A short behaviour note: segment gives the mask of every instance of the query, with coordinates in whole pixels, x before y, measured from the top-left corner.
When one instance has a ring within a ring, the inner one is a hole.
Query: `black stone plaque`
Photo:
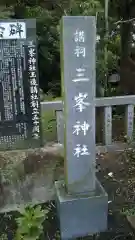
[[[40,111],[39,91],[38,82],[37,63],[36,40],[36,20],[32,19],[28,20],[0,20],[0,150],[8,150],[15,149],[32,148],[41,146],[41,134]]]

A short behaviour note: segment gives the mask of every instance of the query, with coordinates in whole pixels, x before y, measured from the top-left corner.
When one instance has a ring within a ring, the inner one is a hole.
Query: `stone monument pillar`
[[[62,18],[61,27],[61,55],[62,89],[64,108],[64,118],[65,130],[64,134],[65,164],[65,181],[60,181],[55,183],[57,208],[60,221],[61,237],[63,239],[70,239],[96,233],[105,230],[107,225],[107,217],[108,199],[105,191],[96,178],[95,171],[95,146],[95,84],[96,86],[95,75],[96,70],[95,61],[96,29],[96,24],[95,17],[73,16],[66,16]]]

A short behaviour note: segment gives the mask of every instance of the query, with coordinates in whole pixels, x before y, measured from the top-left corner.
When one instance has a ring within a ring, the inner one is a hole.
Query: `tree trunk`
[[[132,23],[130,22],[126,22],[121,24],[121,59],[126,58],[130,55],[130,47],[129,43],[131,38],[131,29]],[[120,14],[123,21],[130,19],[131,15],[131,5],[130,0],[122,0],[121,5]]]
[[[130,46],[131,36],[131,26],[132,28],[131,22],[129,23],[125,23],[121,24],[121,60],[127,59],[130,55],[131,54],[130,50],[131,50]]]
[[[132,81],[133,77],[132,76],[132,72],[129,70],[131,69],[130,64],[131,48],[130,46],[131,38],[132,22],[125,22],[121,24],[121,52],[120,71],[120,81],[121,93],[124,94],[133,94]],[[132,14],[131,13],[132,8],[131,4],[129,0],[123,0],[121,4],[121,9],[120,14],[123,21],[130,19]]]

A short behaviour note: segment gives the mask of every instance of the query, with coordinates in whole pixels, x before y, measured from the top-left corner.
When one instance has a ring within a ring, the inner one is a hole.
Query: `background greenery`
[[[98,95],[101,94],[100,88],[101,88],[100,82],[104,88],[105,84],[106,74],[109,75],[116,71],[120,73],[121,65],[120,63],[122,59],[127,59],[134,54],[134,29],[135,5],[135,1],[131,0],[125,0],[121,1],[117,0],[54,0],[4,0],[0,0],[0,18],[37,18],[37,35],[38,43],[39,65],[40,87],[45,93],[51,93],[54,97],[61,96],[60,77],[60,50],[59,46],[60,32],[60,20],[63,15],[95,15],[97,20],[97,35],[100,36],[99,41],[97,41],[97,89]],[[109,27],[106,32],[107,19],[105,19],[105,2],[109,2],[108,15],[108,21]],[[107,48],[106,58],[105,56],[105,50]],[[128,89],[128,82],[127,87]]]
[[[99,82],[104,86],[105,76],[106,71],[110,74],[115,71],[118,71],[118,66],[119,60],[123,55],[127,57],[131,54],[132,49],[131,44],[131,37],[133,30],[133,25],[131,20],[129,23],[115,23],[118,21],[126,19],[130,19],[135,16],[135,1],[131,0],[123,0],[122,2],[117,0],[109,1],[109,20],[108,39],[105,38],[105,20],[104,16],[105,0],[54,0],[28,0],[0,0],[1,9],[0,14],[0,18],[37,18],[37,35],[38,43],[39,65],[40,84],[40,88],[46,93],[51,93],[55,97],[60,96],[61,92],[60,83],[60,53],[59,42],[60,30],[59,25],[62,15],[95,15],[97,18],[97,34],[100,35],[100,39],[97,45],[97,78],[98,88],[100,88]],[[107,46],[107,62],[104,56],[104,47]]]
[[[121,76],[122,66],[121,62],[128,61],[134,54],[135,43],[134,42],[134,28],[135,6],[135,0],[108,0],[109,4],[108,13],[108,23],[105,17],[105,4],[106,0],[35,0],[0,0],[0,18],[37,18],[37,30],[39,69],[39,77],[40,89],[42,89],[41,100],[51,100],[61,96],[60,55],[60,20],[63,15],[95,15],[97,20],[97,34],[98,38],[97,41],[96,78],[97,83],[96,88],[96,92],[97,96],[104,96],[104,91],[107,96],[122,94],[122,86],[125,86],[126,92],[130,94],[135,84],[131,84],[129,73],[128,78],[124,84],[122,77],[121,77],[119,87],[114,91],[110,90],[109,85],[105,90],[106,83],[109,75],[116,72]],[[49,140],[56,139],[56,127],[55,112],[48,112],[46,113],[42,113],[43,129],[45,137],[50,131]],[[107,23],[110,25],[106,32]],[[106,55],[104,54],[106,49]],[[126,66],[128,66],[127,62]]]

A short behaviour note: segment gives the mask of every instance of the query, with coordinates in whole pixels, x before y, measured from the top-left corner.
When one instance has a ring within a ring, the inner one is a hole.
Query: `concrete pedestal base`
[[[64,181],[59,181],[55,182],[56,196],[56,201],[58,214],[60,222],[61,239],[64,240],[73,239],[79,237],[81,237],[100,232],[105,231],[107,227],[108,204],[108,196],[107,194],[97,179],[96,181],[96,189],[93,195],[83,195],[78,196],[68,195],[65,189],[65,186]]]

